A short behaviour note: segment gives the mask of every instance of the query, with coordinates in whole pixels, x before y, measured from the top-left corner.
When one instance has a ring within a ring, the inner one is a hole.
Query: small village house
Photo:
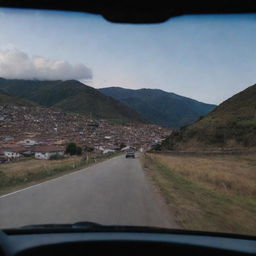
[[[60,155],[58,156],[63,156],[65,151],[62,147],[60,147],[52,145],[45,145],[43,146],[39,146],[34,149],[35,154],[35,158],[38,159],[50,159],[51,156]]]
[[[4,155],[10,159],[14,159],[19,158],[23,155],[22,154],[25,150],[25,148],[23,147],[18,146],[14,146],[12,147],[7,147],[2,149],[2,150],[4,153]]]
[[[5,157],[4,150],[0,149],[0,163],[4,163],[10,160],[9,159],[6,155]]]
[[[39,143],[35,140],[29,139],[25,139],[19,142],[19,144],[21,144],[25,146],[33,146],[38,144]]]
[[[4,139],[4,141],[13,141],[14,139],[14,137],[10,136],[6,136]]]
[[[110,149],[104,149],[103,154],[111,153],[116,152],[116,150]]]

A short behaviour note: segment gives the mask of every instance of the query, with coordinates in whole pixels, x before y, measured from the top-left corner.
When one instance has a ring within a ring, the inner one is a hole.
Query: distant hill
[[[220,104],[216,109],[200,120],[178,131],[176,131],[161,144],[161,149],[177,150],[176,149],[186,150],[198,148],[231,148],[247,147],[251,148],[256,146],[256,85],[254,85],[237,94]]]
[[[24,106],[35,106],[35,104],[31,103],[31,102],[14,97],[7,94],[2,91],[0,91],[0,104],[1,106],[6,105]]]
[[[157,89],[141,89],[137,90],[127,89],[117,87],[100,88],[99,90],[103,93],[116,99],[119,100],[137,112],[143,117],[149,121],[156,124],[172,128],[179,128],[195,121],[201,116],[205,115],[214,109],[216,105],[202,103],[195,100],[172,93],[170,93]]]
[[[56,108],[65,111],[80,113],[87,115],[89,117],[111,119],[119,121],[145,122],[145,120],[137,113],[126,105],[110,97],[103,94],[99,91],[75,80],[59,81],[61,80],[51,81],[23,80],[15,79],[6,79],[0,78],[0,90],[12,96],[31,101],[45,107]]]

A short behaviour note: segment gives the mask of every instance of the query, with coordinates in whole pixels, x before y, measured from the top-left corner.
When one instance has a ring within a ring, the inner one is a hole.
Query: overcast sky
[[[174,18],[165,23],[146,25],[116,24],[105,21],[101,16],[80,13],[68,12],[0,9],[0,76],[8,78],[39,79],[77,79],[97,88],[112,86],[117,86],[129,88],[157,88],[172,92],[204,102],[217,104],[256,82],[256,15],[217,15],[183,16]]]

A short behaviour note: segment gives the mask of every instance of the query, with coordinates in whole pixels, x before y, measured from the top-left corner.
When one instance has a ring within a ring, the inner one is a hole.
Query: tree
[[[77,155],[81,155],[82,153],[82,148],[78,146],[76,148],[76,153]]]
[[[82,151],[82,148],[76,145],[76,143],[69,143],[66,147],[65,153],[67,154],[74,155],[81,155]]]
[[[95,149],[94,148],[87,146],[85,146],[84,149],[85,152],[91,152]]]

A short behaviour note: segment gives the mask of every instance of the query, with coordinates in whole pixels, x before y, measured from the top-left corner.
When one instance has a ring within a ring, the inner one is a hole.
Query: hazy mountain
[[[137,112],[143,117],[149,121],[160,125],[169,127],[174,128],[179,128],[183,126],[193,122],[197,120],[200,116],[205,115],[215,108],[216,105],[202,103],[195,100],[172,93],[170,93],[157,89],[141,89],[137,90],[127,89],[116,87],[100,88],[99,90],[103,93],[116,99],[119,100]]]
[[[179,131],[173,132],[171,136],[163,142],[161,149],[180,149],[184,150],[188,149],[213,147],[218,148],[229,148],[252,147],[256,147],[256,85],[254,85],[237,94],[220,104],[216,109],[200,120],[184,128]]]
[[[0,78],[0,90],[12,96],[31,101],[36,103],[42,106],[61,109],[61,110],[86,114],[88,117],[112,119],[118,121],[129,121],[144,122],[145,120],[137,113],[124,104],[114,99],[103,94],[99,91],[93,88],[83,84],[75,80],[59,81],[44,81],[30,80],[8,79]]]

